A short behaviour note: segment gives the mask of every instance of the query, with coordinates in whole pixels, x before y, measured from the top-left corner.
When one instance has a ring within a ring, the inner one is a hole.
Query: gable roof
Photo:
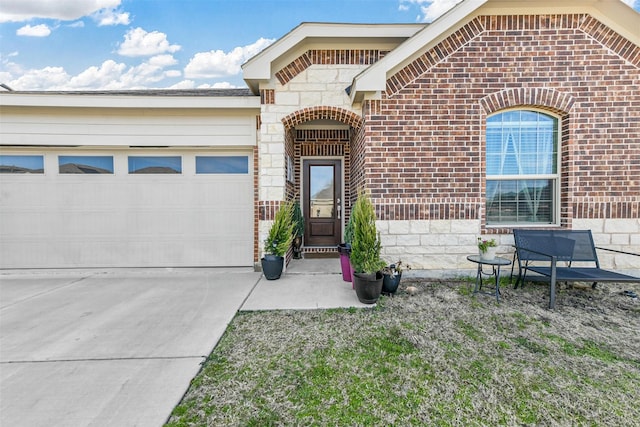
[[[352,102],[361,102],[366,93],[373,96],[385,90],[387,79],[412,62],[423,53],[475,18],[482,15],[564,14],[569,13],[587,13],[636,45],[640,45],[640,14],[620,0],[464,0],[428,26],[424,28],[353,79],[350,94]]]
[[[304,22],[295,28],[242,65],[244,80],[254,93],[258,94],[259,84],[268,82],[278,69],[292,61],[310,49],[386,49],[391,50],[426,26],[426,24],[357,24],[335,23],[316,23]]]

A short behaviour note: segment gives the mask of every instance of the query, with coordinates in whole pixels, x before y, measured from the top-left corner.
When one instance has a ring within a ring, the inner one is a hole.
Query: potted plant
[[[410,266],[405,264],[403,267],[403,263],[400,259],[397,263],[390,265],[382,269],[383,277],[383,284],[382,293],[392,295],[397,291],[402,275],[402,273],[405,268],[409,270]]]
[[[273,223],[269,231],[264,247],[264,256],[261,260],[263,272],[267,280],[273,280],[278,279],[281,275],[284,264],[284,256],[291,245],[293,238],[294,227],[293,216],[293,202],[285,202],[280,207],[276,213]]]
[[[302,259],[302,240],[304,233],[305,227],[304,218],[301,211],[300,207],[300,203],[296,201],[293,206],[293,221],[294,227],[293,236],[293,259]]]
[[[338,250],[340,257],[341,268],[343,280],[348,282],[352,282],[352,275],[350,259],[351,246],[353,237],[353,222],[352,220],[353,216],[351,216],[345,228],[344,237],[344,243],[338,245]]]
[[[361,192],[353,208],[352,215],[354,231],[350,257],[351,264],[354,269],[354,285],[358,299],[363,303],[370,304],[375,303],[379,298],[382,288],[383,275],[381,270],[386,264],[380,259],[381,245],[380,238],[376,228],[376,219],[374,207],[370,198],[367,194]]]
[[[495,239],[484,239],[478,236],[478,244],[479,254],[482,259],[488,260],[492,260],[495,258],[497,249],[497,244]]]

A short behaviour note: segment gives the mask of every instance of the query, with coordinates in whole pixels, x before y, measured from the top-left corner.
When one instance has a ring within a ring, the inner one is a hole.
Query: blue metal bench
[[[596,249],[636,256],[640,257],[638,254],[598,247],[594,245],[592,234],[590,230],[545,230],[513,229],[519,272],[515,288],[526,279],[527,272],[533,272],[548,280],[550,285],[549,304],[550,310],[555,307],[556,281],[573,282],[591,282],[594,289],[598,282],[635,282],[640,283],[640,278],[600,268],[600,264],[597,256]]]

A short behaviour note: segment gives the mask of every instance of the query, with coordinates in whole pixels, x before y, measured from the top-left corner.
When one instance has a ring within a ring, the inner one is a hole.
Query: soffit
[[[52,107],[75,108],[138,108],[161,109],[238,109],[243,110],[260,109],[260,98],[254,95],[247,89],[226,91],[221,90],[167,91],[151,90],[111,92],[107,91],[85,92],[50,92],[46,91],[32,92],[0,92],[0,106],[23,107]]]

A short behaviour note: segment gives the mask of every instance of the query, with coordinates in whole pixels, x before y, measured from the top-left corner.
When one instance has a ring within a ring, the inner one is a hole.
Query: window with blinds
[[[557,220],[557,206],[559,186],[558,161],[558,119],[545,113],[529,110],[514,110],[493,115],[487,119],[486,134],[486,218],[488,225],[549,224],[555,224]]]

